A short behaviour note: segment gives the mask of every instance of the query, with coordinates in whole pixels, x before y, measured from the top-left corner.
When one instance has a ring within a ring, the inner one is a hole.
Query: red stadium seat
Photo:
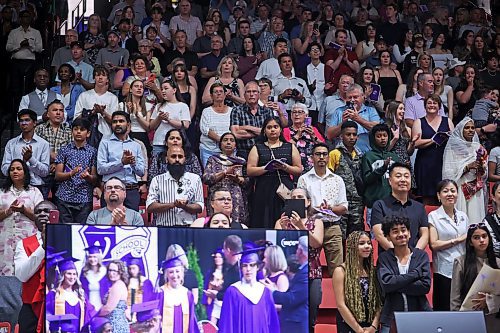
[[[13,332],[12,329],[11,324],[8,322],[0,322],[0,333],[18,333],[19,329],[19,325],[17,323],[16,325]]]
[[[208,320],[201,320],[203,321],[199,321],[198,324],[202,328],[204,333],[214,333],[218,332],[218,327],[210,321]]]

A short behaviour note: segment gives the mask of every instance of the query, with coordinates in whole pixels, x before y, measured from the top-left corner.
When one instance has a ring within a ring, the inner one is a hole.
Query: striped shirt
[[[204,208],[202,183],[201,178],[197,175],[186,171],[183,176],[177,182],[168,172],[155,176],[151,181],[148,196],[146,202],[146,209],[154,202],[161,203],[173,203],[176,199],[187,200],[189,204],[197,204]],[[154,214],[153,218],[156,226],[182,226],[189,225],[197,218],[196,214],[191,214],[180,208],[174,208],[166,211]]]

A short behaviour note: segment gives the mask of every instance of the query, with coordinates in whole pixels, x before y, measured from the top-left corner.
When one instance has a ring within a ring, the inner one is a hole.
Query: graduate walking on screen
[[[159,299],[160,303],[159,305],[160,313],[162,317],[161,328],[161,333],[199,333],[195,311],[194,300],[193,293],[183,286],[185,268],[182,262],[179,258],[181,256],[177,256],[162,262],[162,267],[164,275],[165,284],[160,288]]]
[[[264,333],[280,333],[280,323],[271,291],[261,283],[257,281],[257,274],[259,267],[259,258],[256,252],[264,248],[255,248],[243,251],[240,262],[241,280],[228,287],[224,295],[219,324],[219,332],[224,333],[251,333],[255,332]]]

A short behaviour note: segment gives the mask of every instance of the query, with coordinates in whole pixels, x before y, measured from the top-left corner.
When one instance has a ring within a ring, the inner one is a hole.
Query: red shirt
[[[354,77],[356,73],[349,67],[345,61],[341,61],[338,68],[334,72],[330,65],[326,65],[329,60],[335,61],[339,57],[338,50],[334,49],[330,49],[325,52],[324,59],[325,67],[324,71],[325,83],[332,83],[333,87],[329,89],[325,89],[325,94],[329,96],[336,92],[338,87],[338,83],[340,78],[343,74],[348,74]],[[358,59],[356,53],[353,51],[346,50],[348,59],[351,62]]]

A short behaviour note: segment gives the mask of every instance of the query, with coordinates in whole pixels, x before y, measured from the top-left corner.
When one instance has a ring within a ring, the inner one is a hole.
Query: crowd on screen
[[[484,264],[498,270],[500,262],[500,164],[499,93],[500,20],[493,3],[456,0],[401,1],[389,0],[329,1],[318,0],[246,1],[180,1],[173,7],[170,1],[122,0],[107,11],[90,15],[82,31],[67,29],[63,46],[54,51],[50,68],[38,67],[39,54],[47,47],[40,32],[43,7],[36,1],[0,0],[5,90],[15,102],[16,118],[21,134],[7,141],[0,166],[4,179],[0,192],[0,276],[23,276],[26,283],[37,268],[19,274],[14,259],[25,239],[38,235],[38,243],[23,255],[44,257],[42,227],[35,223],[40,204],[50,202],[51,220],[58,223],[214,228],[300,229],[308,231],[309,285],[309,325],[302,330],[313,332],[322,298],[321,277],[332,276],[338,312],[337,332],[390,332],[395,311],[459,311]],[[481,292],[473,298],[472,309],[484,311],[489,333],[499,323],[500,295]],[[290,287],[263,281],[276,302]],[[292,323],[304,322],[284,305],[277,310]],[[328,270],[323,272],[319,259],[323,249]],[[426,299],[433,279],[432,306]],[[378,260],[374,262],[372,244],[378,247]],[[22,298],[27,305],[38,302]]]

